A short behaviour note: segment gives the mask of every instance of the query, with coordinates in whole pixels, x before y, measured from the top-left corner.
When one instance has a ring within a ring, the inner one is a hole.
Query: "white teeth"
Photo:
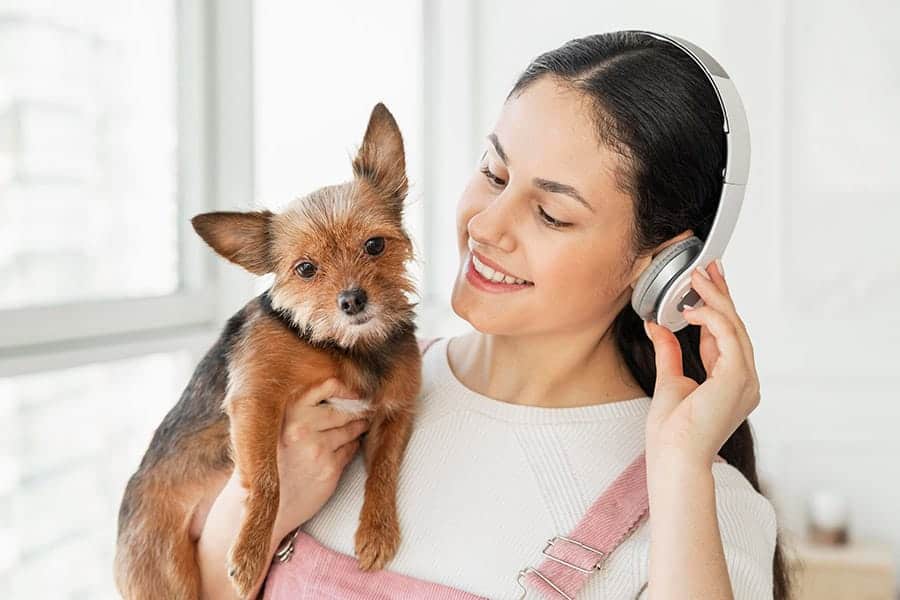
[[[486,279],[500,283],[500,282],[508,284],[523,284],[527,283],[525,280],[512,277],[493,270],[492,268],[479,261],[476,256],[472,253],[471,258],[476,271],[483,275]]]

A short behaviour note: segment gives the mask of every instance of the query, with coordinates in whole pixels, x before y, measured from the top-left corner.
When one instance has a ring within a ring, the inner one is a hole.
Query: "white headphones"
[[[681,314],[685,305],[698,307],[703,305],[702,299],[691,287],[691,274],[696,267],[705,267],[717,258],[721,258],[735,226],[743,200],[750,165],[750,143],[749,130],[744,108],[736,88],[728,75],[718,62],[698,46],[680,38],[643,30],[628,30],[672,43],[688,54],[705,72],[715,91],[724,115],[723,129],[726,136],[727,160],[722,173],[723,184],[717,211],[708,236],[705,242],[694,236],[671,245],[659,253],[636,281],[631,300],[632,307],[643,320],[651,320],[676,332],[689,325]]]

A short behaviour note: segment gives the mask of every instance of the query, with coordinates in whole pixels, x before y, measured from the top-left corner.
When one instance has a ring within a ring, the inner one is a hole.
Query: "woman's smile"
[[[521,283],[506,283],[507,278],[498,282],[487,278],[486,275],[492,273],[493,270],[476,259],[473,260],[473,254],[470,250],[466,256],[466,280],[474,287],[483,291],[497,293],[513,292],[523,290],[531,287],[535,284],[529,282]]]

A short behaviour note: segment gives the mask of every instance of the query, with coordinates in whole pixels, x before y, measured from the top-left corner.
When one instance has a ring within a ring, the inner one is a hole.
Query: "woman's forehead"
[[[508,167],[526,177],[540,177],[562,182],[577,188],[583,195],[596,197],[598,201],[594,206],[599,207],[600,197],[616,193],[615,186],[616,170],[623,159],[619,154],[599,142],[595,123],[591,114],[592,107],[583,94],[569,88],[563,88],[548,78],[542,78],[532,83],[519,95],[510,98],[503,106],[493,132],[508,158]],[[486,143],[493,148],[493,143],[485,138]]]

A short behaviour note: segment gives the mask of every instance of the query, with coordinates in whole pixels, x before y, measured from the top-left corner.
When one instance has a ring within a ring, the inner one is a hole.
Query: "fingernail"
[[[724,278],[724,268],[723,268],[721,259],[718,258],[714,260],[720,273]]]
[[[711,280],[710,276],[709,275],[703,267],[697,267],[696,270],[704,277],[709,280]]]

